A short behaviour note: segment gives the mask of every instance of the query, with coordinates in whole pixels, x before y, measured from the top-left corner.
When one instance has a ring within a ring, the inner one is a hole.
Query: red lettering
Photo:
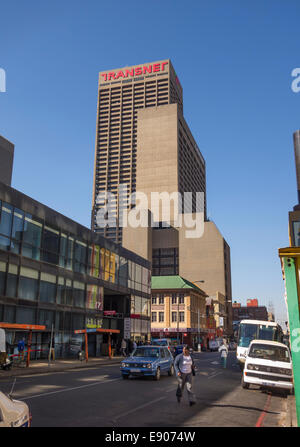
[[[160,71],[160,64],[154,64],[153,67],[153,72],[157,72]]]
[[[125,77],[128,77],[128,75],[133,76],[134,76],[134,69],[130,69],[132,70],[126,70],[125,73]]]
[[[141,67],[139,67],[135,69],[135,75],[141,75],[142,74],[142,70]]]
[[[152,71],[152,65],[148,66],[150,67],[144,66],[143,69],[143,73],[146,74],[146,72],[151,73]]]
[[[112,79],[111,78],[115,79],[115,73],[114,72],[110,72],[108,75],[108,80]]]
[[[162,64],[161,71],[164,71],[164,66],[168,64],[168,62],[162,62],[161,66]]]
[[[124,78],[125,77],[123,71],[119,71],[116,77],[117,80],[119,77],[123,77]]]
[[[100,75],[104,77],[104,81],[107,81],[107,74],[105,73]]]

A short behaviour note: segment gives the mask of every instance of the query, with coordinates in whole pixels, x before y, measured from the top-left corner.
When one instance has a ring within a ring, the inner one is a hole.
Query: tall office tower
[[[200,191],[205,192],[205,162],[193,138],[183,117],[183,104],[182,87],[169,59],[100,73],[99,74],[96,145],[95,151],[92,229],[97,232],[122,244],[122,229],[120,225],[118,211],[119,204],[137,190],[149,194],[151,190],[156,192],[165,191],[191,192]],[[110,215],[117,220],[107,228],[102,228],[97,221],[97,214],[104,206],[104,202],[99,201],[99,197],[106,191],[112,192],[116,198],[111,205],[114,210]],[[157,163],[149,170],[158,168],[158,172],[147,172],[147,159],[155,160],[156,156]],[[127,184],[126,194],[120,197],[119,193],[121,184]],[[142,112],[151,109],[150,115]],[[193,199],[193,211],[195,211],[195,200]]]
[[[10,186],[11,184],[13,167],[14,155],[14,145],[9,141],[0,135],[0,182],[2,182]]]

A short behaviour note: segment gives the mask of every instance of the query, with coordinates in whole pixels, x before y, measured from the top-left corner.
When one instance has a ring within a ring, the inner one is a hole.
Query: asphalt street
[[[150,378],[131,378],[125,381],[121,378],[119,365],[110,365],[35,375],[17,378],[12,397],[26,402],[32,412],[32,427],[186,427],[253,427],[258,426],[275,427],[280,424],[286,404],[286,398],[282,393],[272,394],[255,387],[245,391],[240,385],[241,373],[236,362],[235,353],[230,352],[226,370],[221,367],[219,353],[202,352],[194,355],[198,373],[194,378],[194,391],[197,397],[197,405],[189,406],[186,392],[180,404],[177,403],[176,392],[177,381],[175,377],[162,376],[160,381],[155,381]],[[0,383],[1,391],[8,392],[12,385],[12,378],[8,379]]]

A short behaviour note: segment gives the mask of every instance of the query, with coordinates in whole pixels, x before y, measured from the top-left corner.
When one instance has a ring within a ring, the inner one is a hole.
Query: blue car
[[[181,344],[183,345],[178,345],[175,347],[174,356],[175,357],[183,352],[183,347],[187,345]],[[193,353],[193,349],[191,348],[189,348],[189,352],[192,354]]]
[[[128,379],[130,375],[133,376],[152,376],[154,380],[159,380],[162,373],[166,373],[170,376],[174,375],[173,357],[167,347],[153,346],[138,346],[129,358],[128,357],[122,361],[120,369],[123,379]]]

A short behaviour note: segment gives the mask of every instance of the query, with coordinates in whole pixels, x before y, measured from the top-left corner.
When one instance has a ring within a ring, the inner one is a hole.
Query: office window
[[[155,305],[157,304],[157,299],[156,295],[153,295],[152,298],[152,304],[156,304]]]
[[[41,273],[40,290],[40,301],[42,302],[55,303],[56,293],[56,276],[51,274]]]
[[[177,304],[177,295],[176,294],[172,294],[172,304]]]
[[[159,296],[159,304],[164,304],[164,296],[165,295],[161,294]]]
[[[164,322],[164,312],[159,312],[159,322]]]
[[[6,268],[6,263],[0,261],[0,295],[4,295],[5,286]]]
[[[10,237],[11,233],[12,219],[12,213],[13,207],[10,205],[2,201],[2,205],[0,217],[0,233],[3,235]]]
[[[157,322],[157,313],[156,312],[152,312],[151,315],[151,321],[153,322]]]
[[[74,306],[79,307],[85,307],[85,284],[81,282],[75,281],[73,283],[73,292]]]
[[[38,284],[38,271],[29,268],[23,267],[22,266],[20,270],[19,287],[18,294],[19,298],[21,298],[31,300],[36,300],[37,298]]]
[[[179,312],[179,320],[180,322],[184,322],[185,321],[184,312]]]
[[[16,297],[17,291],[17,284],[18,266],[16,265],[10,264],[9,266],[7,278],[6,295],[10,297]],[[1,267],[0,269],[1,271]]]
[[[23,256],[29,257],[36,260],[40,260],[40,251],[42,232],[42,223],[36,220],[33,220],[31,215],[26,214],[24,224],[23,243],[22,252]]]
[[[172,322],[177,322],[177,312],[172,312]]]
[[[68,279],[66,279],[65,292],[65,304],[68,305],[72,306],[73,304],[73,294],[72,281]]]
[[[179,294],[179,304],[184,304],[184,294]]]
[[[13,219],[12,234],[12,238],[16,240],[17,241],[21,241],[22,237],[23,230],[24,224],[24,213],[22,210],[16,209],[14,211]]]
[[[83,243],[80,241],[76,240],[75,242],[74,257],[74,271],[77,272],[81,273],[85,273],[86,258],[87,250],[87,244]]]

